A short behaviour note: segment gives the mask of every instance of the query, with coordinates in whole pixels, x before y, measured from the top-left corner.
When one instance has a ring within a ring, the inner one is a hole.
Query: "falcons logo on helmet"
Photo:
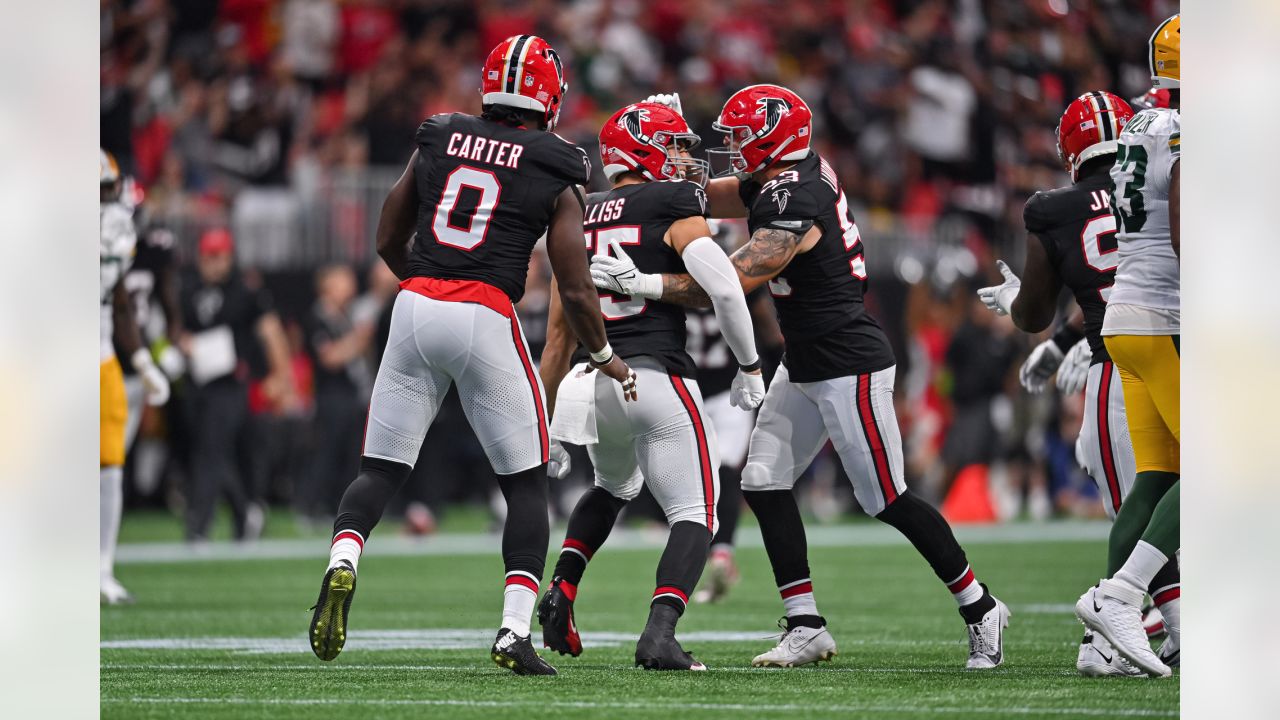
[[[639,142],[643,144],[651,144],[651,138],[643,132],[641,122],[650,120],[649,110],[645,108],[634,108],[622,114],[618,120],[618,124],[628,131],[629,134]]]
[[[756,137],[764,137],[777,127],[784,113],[792,108],[791,104],[781,98],[771,97],[759,98],[757,102],[765,117],[764,126],[757,132]]]

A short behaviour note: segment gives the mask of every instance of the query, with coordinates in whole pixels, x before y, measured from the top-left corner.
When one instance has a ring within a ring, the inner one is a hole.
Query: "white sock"
[[[946,584],[960,608],[980,600],[983,596],[983,589],[976,579],[970,567],[966,566],[964,571],[959,577]]]
[[[811,581],[808,577],[779,587],[779,591],[783,601],[786,617],[792,617],[806,615],[819,615]]]
[[[332,542],[328,569],[331,569],[343,561],[349,562],[354,572],[357,568],[359,559],[363,549],[364,539],[360,534],[352,530],[343,530],[336,534]]]
[[[102,579],[114,577],[114,561],[121,519],[123,495],[122,490],[123,468],[118,466],[100,467],[100,572]]]
[[[1144,593],[1161,568],[1168,562],[1168,558],[1151,544],[1140,540],[1120,570],[1113,576],[1113,580],[1121,582]]]
[[[512,571],[507,574],[503,602],[502,626],[523,637],[530,636],[531,617],[537,600],[537,589],[541,581],[528,572]]]

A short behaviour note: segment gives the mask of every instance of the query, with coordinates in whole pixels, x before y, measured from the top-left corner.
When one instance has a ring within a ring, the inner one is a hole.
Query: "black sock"
[[[741,473],[739,468],[722,465],[720,469],[720,495],[717,506],[718,528],[716,533],[711,542],[712,545],[733,545],[737,526],[741,513],[742,494],[741,485]]]
[[[565,539],[554,570],[554,575],[574,587],[569,593],[576,595],[576,586],[580,583],[588,562],[594,554],[606,541],[622,508],[626,505],[626,501],[619,499],[600,487],[591,487],[581,498],[570,515]]]
[[[507,504],[507,514],[503,532],[502,551],[508,584],[513,582],[513,574],[518,578],[526,576],[531,580],[536,594],[543,573],[550,532],[548,514],[548,483],[545,463],[531,469],[509,475],[499,475],[497,480]]]
[[[399,462],[366,456],[361,458],[359,474],[351,483],[342,496],[334,526],[334,536],[345,530],[355,531],[365,541],[380,519],[386,506],[402,486],[412,470],[411,466]]]
[[[669,605],[682,615],[689,597],[701,576],[706,563],[711,536],[706,526],[694,522],[682,521],[672,525],[667,543],[658,565],[656,575],[656,588],[654,592],[652,603]]]
[[[765,547],[775,576],[775,581],[779,587],[811,577],[807,559],[807,540],[801,515],[791,490],[748,491],[743,490],[743,495],[758,520]]]

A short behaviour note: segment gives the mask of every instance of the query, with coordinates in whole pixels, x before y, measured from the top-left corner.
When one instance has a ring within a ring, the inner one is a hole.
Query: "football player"
[[[384,204],[377,229],[377,251],[402,282],[393,310],[388,340],[370,402],[359,473],[342,498],[335,523],[330,558],[309,630],[313,651],[323,660],[333,660],[343,647],[360,554],[383,509],[411,472],[425,435],[451,385],[456,385],[468,420],[495,471],[508,508],[501,548],[506,570],[502,622],[491,651],[493,662],[518,674],[555,675],[529,642],[529,629],[549,543],[547,472],[550,444],[543,390],[513,305],[523,296],[531,251],[544,233],[567,323],[588,352],[593,367],[622,384],[624,399],[636,399],[635,376],[607,342],[598,300],[582,250],[582,185],[588,181],[591,166],[584,151],[553,133],[567,88],[558,54],[543,38],[518,34],[493,48],[482,69],[482,115],[442,114],[427,119],[415,133],[416,149]]]
[[[166,377],[155,364],[149,350],[143,346],[129,297],[122,279],[134,257],[137,239],[132,210],[122,198],[123,178],[116,160],[108,151],[100,150],[100,544],[100,601],[105,604],[131,603],[133,598],[114,576],[114,560],[123,504],[122,481],[126,450],[126,427],[129,412],[122,369],[115,350],[117,342],[142,381],[147,402],[158,406],[167,401],[170,387]]]
[[[1076,612],[1087,627],[1105,636],[1120,654],[1151,676],[1168,676],[1179,661],[1180,620],[1177,613],[1164,613],[1168,636],[1158,655],[1150,648],[1140,617],[1143,593],[1179,550],[1180,414],[1179,409],[1180,343],[1180,16],[1174,15],[1160,24],[1150,38],[1148,56],[1154,87],[1170,92],[1170,108],[1149,108],[1135,115],[1120,134],[1115,162],[1110,171],[1114,186],[1111,205],[1116,218],[1119,260],[1102,327],[1105,348],[1119,369],[1137,472],[1133,487],[1116,518],[1110,537],[1111,567],[1108,577],[1086,592],[1076,604]]]
[[[731,256],[745,292],[767,285],[774,298],[786,353],[760,410],[742,476],[743,495],[757,517],[786,613],[784,632],[776,647],[755,657],[752,665],[791,667],[833,658],[837,648],[817,607],[808,564],[805,532],[792,487],[830,437],[852,482],[856,498],[866,512],[901,531],[921,553],[955,598],[969,633],[969,668],[993,668],[1003,661],[1003,633],[1010,611],[978,582],[947,522],[933,507],[908,491],[905,483],[901,440],[893,403],[895,360],[885,335],[862,302],[867,280],[865,252],[838,177],[828,163],[810,149],[812,137],[811,110],[797,94],[781,86],[764,84],[743,88],[728,99],[714,127],[727,135],[725,152],[734,174],[707,185],[712,217],[747,217],[752,239]],[[645,275],[625,258],[594,258],[592,273],[597,286],[615,292],[676,303],[706,306],[710,300],[689,274]]]
[[[1115,245],[1116,221],[1111,211],[1112,182],[1110,173],[1121,131],[1134,114],[1127,103],[1109,92],[1096,91],[1082,95],[1067,107],[1057,127],[1058,154],[1073,183],[1068,186],[1034,194],[1025,205],[1024,220],[1028,233],[1025,264],[1021,280],[1002,262],[998,264],[1006,279],[1002,285],[981,289],[978,293],[986,305],[998,314],[1011,316],[1015,324],[1025,332],[1041,332],[1052,322],[1062,286],[1070,288],[1082,313],[1084,339],[1077,344],[1070,321],[1050,340],[1059,353],[1067,348],[1067,358],[1059,372],[1059,386],[1065,393],[1077,391],[1072,381],[1077,357],[1084,358],[1086,401],[1083,422],[1077,442],[1077,458],[1099,486],[1107,515],[1113,520],[1134,484],[1135,463],[1127,426],[1120,375],[1107,352],[1101,333],[1119,254]],[[1103,636],[1087,631],[1078,654],[1077,669],[1087,676],[1143,674],[1114,652]],[[1157,606],[1177,619],[1180,590],[1177,563],[1167,563],[1148,588]]]
[[[605,541],[621,509],[646,486],[663,509],[671,530],[659,564],[649,619],[636,647],[635,664],[656,670],[705,670],[675,640],[675,627],[703,571],[716,521],[719,451],[696,378],[696,368],[686,349],[686,315],[683,306],[603,291],[599,304],[612,347],[636,372],[646,392],[636,403],[626,403],[617,385],[590,371],[585,350],[576,345],[553,294],[541,371],[544,385],[566,402],[566,407],[555,406],[553,436],[560,435],[570,393],[592,409],[577,417],[564,440],[584,440],[595,471],[595,484],[573,509],[553,580],[538,609],[546,645],[563,654],[580,655],[582,648],[572,611],[586,563]],[[648,272],[690,273],[707,292],[738,366],[732,389],[733,405],[752,411],[765,397],[750,313],[732,264],[712,237],[707,221],[706,162],[688,156],[699,140],[678,113],[658,103],[634,103],[612,114],[599,135],[602,166],[613,188],[588,196],[585,223],[587,253],[604,256],[625,254]]]

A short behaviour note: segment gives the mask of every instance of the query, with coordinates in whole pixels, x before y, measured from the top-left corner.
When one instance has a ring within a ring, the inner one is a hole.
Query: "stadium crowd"
[[[550,40],[564,55],[570,87],[559,133],[593,153],[600,124],[614,109],[652,93],[679,90],[690,125],[710,144],[720,142],[710,123],[729,92],[757,81],[779,82],[797,91],[814,108],[816,147],[838,169],[870,252],[872,310],[888,332],[899,360],[897,399],[912,486],[939,501],[958,477],[992,484],[997,516],[1102,515],[1093,485],[1074,461],[1083,397],[1030,396],[1017,383],[1017,368],[1035,342],[984,309],[971,291],[994,280],[994,258],[1022,264],[1022,205],[1033,191],[1065,184],[1052,131],[1066,103],[1086,89],[1109,89],[1127,98],[1146,92],[1149,76],[1141,50],[1153,21],[1177,10],[1170,0],[795,0],[784,5],[756,0],[703,3],[668,0],[341,0],[104,0],[101,7],[101,143],[136,180],[141,232],[171,232],[186,294],[233,276],[247,297],[245,323],[278,316],[282,332],[278,347],[262,333],[245,333],[263,347],[238,358],[228,402],[210,400],[210,387],[187,374],[167,407],[150,413],[130,461],[132,503],[185,508],[189,538],[205,536],[210,505],[221,494],[237,508],[237,535],[253,537],[263,504],[281,504],[323,524],[355,471],[365,404],[384,338],[396,281],[372,252],[372,228],[386,190],[409,158],[415,127],[434,112],[479,112],[476,72],[485,50],[511,34],[532,31]],[[462,409],[454,401],[429,435],[406,502],[412,527],[429,530],[432,517],[459,501],[487,502],[493,493],[490,469],[477,443],[456,436]],[[828,457],[816,463],[805,495],[811,512],[837,517],[853,503],[838,465]],[[535,254],[521,311],[529,341],[541,340],[549,275],[544,258]],[[210,467],[208,452],[231,460],[226,479],[195,480]],[[584,488],[589,467],[584,455],[560,493]],[[758,328],[776,364],[781,345],[776,329]],[[744,240],[742,228],[726,222],[721,237],[728,245]],[[209,264],[230,259],[226,276],[210,276]],[[209,427],[221,429],[217,448],[206,442]]]

